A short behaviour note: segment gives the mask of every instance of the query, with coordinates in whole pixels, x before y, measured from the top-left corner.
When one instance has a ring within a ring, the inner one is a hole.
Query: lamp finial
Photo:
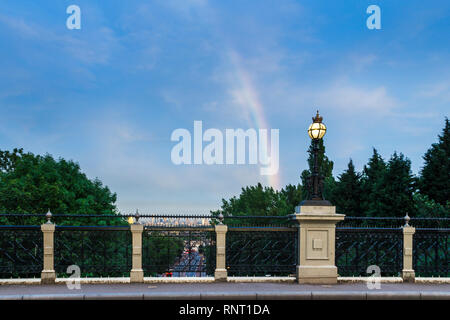
[[[316,117],[313,117],[312,119],[314,123],[322,123],[323,117],[322,118],[319,114],[319,110],[317,110],[317,112]]]

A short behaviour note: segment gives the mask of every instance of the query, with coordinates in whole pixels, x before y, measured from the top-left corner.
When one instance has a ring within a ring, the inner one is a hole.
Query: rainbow
[[[229,57],[231,62],[233,77],[238,88],[238,99],[242,107],[246,109],[247,121],[251,128],[260,129],[271,129],[266,119],[263,106],[259,99],[259,95],[253,84],[250,76],[246,69],[242,65],[240,57],[234,50],[229,50]],[[266,183],[279,191],[281,185],[280,180],[280,175],[281,167],[277,174],[265,176],[267,180]]]

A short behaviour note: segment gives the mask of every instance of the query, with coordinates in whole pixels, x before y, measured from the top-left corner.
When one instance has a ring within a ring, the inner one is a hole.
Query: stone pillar
[[[220,224],[215,226],[216,238],[216,258],[215,281],[227,281],[226,256],[226,239],[227,225]]]
[[[142,235],[144,226],[140,224],[131,224],[130,229],[132,233],[132,269],[130,273],[130,283],[143,283],[144,277],[144,273],[142,267]]]
[[[41,284],[55,284],[56,274],[54,268],[54,237],[55,225],[49,221],[46,223],[41,225],[41,230],[43,233],[43,269],[41,273]]]
[[[297,279],[298,283],[309,284],[337,284],[337,268],[335,265],[335,227],[337,222],[343,220],[345,215],[335,213],[335,206],[327,205],[323,206],[303,205],[298,208],[298,213],[291,216],[299,223],[299,254],[300,260],[297,266]]]
[[[415,228],[410,226],[407,223],[403,228],[403,262],[402,277],[404,282],[415,282],[415,272],[413,269],[413,236],[415,232]]]

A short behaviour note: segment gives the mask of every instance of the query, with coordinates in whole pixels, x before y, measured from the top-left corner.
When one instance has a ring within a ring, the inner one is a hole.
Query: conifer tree
[[[438,143],[434,143],[428,150],[423,157],[425,163],[420,173],[421,173],[419,184],[420,193],[427,196],[439,204],[444,205],[450,200],[450,135],[449,131],[450,127],[448,117],[445,121],[445,126],[443,130],[442,135],[438,136]]]
[[[354,165],[351,159],[350,159],[347,170],[346,170],[339,176],[332,194],[332,199],[330,199],[334,205],[336,205],[338,212],[345,214],[349,216],[363,216],[361,200],[362,195],[361,174],[355,171]]]
[[[363,174],[361,178],[362,186],[362,195],[361,200],[362,210],[365,214],[365,216],[377,216],[381,212],[388,209],[379,201],[382,197],[382,186],[383,178],[386,172],[386,163],[374,147],[373,149],[373,155],[363,169]]]
[[[416,187],[416,178],[412,175],[411,168],[411,161],[401,153],[398,155],[396,151],[391,157],[387,165],[387,169],[380,186],[381,197],[379,200],[382,204],[382,211],[378,212],[377,216],[388,216],[403,217],[407,212],[410,213],[414,210],[413,194]]]

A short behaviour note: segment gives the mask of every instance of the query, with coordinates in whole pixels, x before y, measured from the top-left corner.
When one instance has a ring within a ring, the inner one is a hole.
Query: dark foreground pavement
[[[172,299],[215,300],[236,300],[240,299],[249,300],[293,300],[344,299],[364,300],[377,299],[411,299],[418,300],[431,299],[450,300],[450,284],[409,284],[405,283],[393,284],[381,283],[381,288],[369,290],[365,283],[360,283],[329,285],[308,285],[277,283],[189,283],[184,284],[82,284],[80,289],[69,290],[65,284],[51,285],[0,285],[0,300],[64,300],[75,299],[80,300],[103,299],[135,299],[139,300],[148,299]]]

